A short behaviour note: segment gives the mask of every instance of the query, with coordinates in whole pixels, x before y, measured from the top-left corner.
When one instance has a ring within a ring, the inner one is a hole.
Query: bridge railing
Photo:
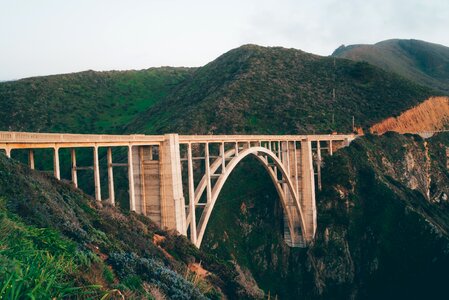
[[[125,135],[106,135],[88,134],[44,133],[16,132],[8,132],[0,131],[0,144],[23,144],[56,143],[60,144],[69,143],[121,143],[119,142],[128,143],[143,143],[147,142],[154,143],[159,143],[164,141],[164,135],[145,135],[141,134]],[[352,134],[346,135],[337,135],[330,134],[326,135],[179,135],[179,143],[198,143],[231,142],[239,142],[280,141],[298,141],[306,139],[313,141],[327,141],[331,140],[338,141],[347,140],[352,141],[356,136]]]
[[[21,132],[0,132],[0,143],[74,143],[78,142],[82,143],[89,142],[156,142],[162,142],[165,138],[161,135],[145,135],[141,134],[127,135],[106,135],[84,134],[39,133]]]

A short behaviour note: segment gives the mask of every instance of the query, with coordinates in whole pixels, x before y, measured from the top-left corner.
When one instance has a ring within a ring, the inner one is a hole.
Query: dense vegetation
[[[126,129],[130,132],[173,132],[198,134],[267,133],[279,134],[294,133],[329,132],[335,130],[341,132],[351,132],[353,115],[357,125],[366,127],[385,118],[399,113],[424,100],[431,95],[439,93],[367,64],[329,57],[321,57],[293,49],[275,48],[268,48],[252,45],[247,45],[230,51],[203,67],[195,71],[192,77],[184,81],[162,101],[152,107],[145,113],[140,114]],[[333,89],[335,89],[335,101],[333,97]]]
[[[155,68],[138,71],[122,71],[100,72],[89,71],[78,73],[30,78],[14,81],[0,83],[0,130],[85,133],[119,133],[123,131],[122,127],[130,121],[134,116],[150,107],[162,99],[180,82],[188,78],[194,69],[168,68]]]
[[[175,236],[160,230],[148,218],[132,213],[128,215],[111,206],[100,207],[89,197],[67,184],[60,182],[45,174],[30,170],[25,166],[10,160],[0,153],[0,297],[7,299],[22,299],[26,297],[41,299],[59,298],[67,296],[80,296],[94,298],[108,297],[117,298],[121,293],[127,298],[158,298],[167,296],[171,299],[198,299],[222,297],[223,293],[231,298],[246,297],[247,293],[241,283],[237,272],[232,264],[223,262],[198,250],[183,237]],[[195,261],[212,273],[206,278],[201,277],[189,270],[188,266]],[[154,237],[160,239],[156,244]]]
[[[439,93],[365,63],[312,55],[295,49],[273,48],[246,45],[230,51],[203,67],[196,69],[172,68],[160,68],[137,71],[115,72],[87,72],[31,78],[17,81],[0,83],[0,129],[26,131],[132,133],[165,133],[170,132],[203,134],[208,133],[301,133],[337,131],[348,132],[352,130],[352,115],[357,125],[365,127],[392,115],[396,115],[431,96]]]
[[[342,46],[335,50],[332,55],[336,57],[350,59],[356,61],[364,61],[382,68],[387,71],[396,73],[421,85],[426,85],[439,91],[440,95],[449,95],[449,48],[441,45],[426,42],[418,40],[405,40],[395,39],[380,42],[373,45],[356,45]]]

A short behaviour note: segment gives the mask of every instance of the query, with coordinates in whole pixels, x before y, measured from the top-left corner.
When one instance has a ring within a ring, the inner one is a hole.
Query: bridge
[[[146,215],[163,229],[172,230],[189,237],[193,244],[200,248],[208,222],[221,191],[231,173],[246,156],[253,156],[258,160],[269,175],[278,194],[284,213],[284,235],[286,243],[292,247],[305,247],[313,241],[317,224],[317,215],[315,199],[315,188],[321,189],[321,168],[323,155],[331,155],[337,150],[348,145],[357,136],[352,135],[180,135],[176,134],[154,135],[113,135],[0,132],[0,146],[10,158],[12,151],[20,149],[28,150],[28,162],[31,169],[35,169],[35,149],[53,149],[53,172],[56,179],[61,179],[59,150],[65,148],[70,149],[71,165],[71,182],[78,188],[78,171],[87,167],[77,167],[76,150],[80,148],[91,148],[93,165],[87,168],[92,169],[94,174],[95,200],[115,204],[114,167],[126,167],[128,172],[130,210]],[[100,175],[99,148],[107,148],[108,199],[102,199]],[[127,163],[113,163],[112,152],[113,147],[125,147],[127,151]]]

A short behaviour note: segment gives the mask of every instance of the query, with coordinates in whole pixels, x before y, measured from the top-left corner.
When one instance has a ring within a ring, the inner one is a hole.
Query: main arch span
[[[128,169],[130,210],[146,215],[164,229],[175,230],[188,237],[196,246],[200,248],[213,209],[223,187],[233,170],[246,156],[254,156],[263,166],[268,173],[276,189],[284,211],[285,229],[284,234],[286,243],[292,247],[305,247],[314,240],[317,223],[317,214],[315,200],[315,189],[321,189],[321,163],[323,154],[330,155],[340,148],[348,145],[356,137],[352,135],[190,135],[167,134],[163,135],[95,135],[6,132],[0,132],[0,146],[9,158],[15,150],[27,149],[30,167],[34,169],[35,159],[34,149],[49,148],[53,150],[53,171],[56,178],[61,179],[59,153],[60,149],[70,148],[71,165],[71,180],[77,188],[77,171],[88,168],[94,171],[95,200],[115,204],[114,167],[124,167]],[[102,193],[101,189],[99,155],[99,148],[106,148],[108,183],[108,191]],[[77,148],[92,148],[92,167],[77,167],[76,152]],[[113,147],[127,147],[127,161],[113,162],[112,151]]]

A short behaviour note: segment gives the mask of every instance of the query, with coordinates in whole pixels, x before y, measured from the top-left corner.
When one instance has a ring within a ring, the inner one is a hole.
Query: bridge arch
[[[270,149],[259,146],[257,147],[251,147],[239,152],[235,156],[236,150],[230,150],[225,153],[226,158],[232,157],[231,161],[226,166],[225,171],[220,174],[211,191],[211,199],[204,209],[199,220],[197,227],[198,234],[195,243],[198,248],[200,247],[213,209],[223,187],[230,175],[243,159],[251,155],[257,159],[268,173],[278,193],[284,213],[287,217],[287,223],[289,232],[291,238],[301,239],[306,236],[306,227],[304,223],[303,215],[296,190],[291,180],[286,168],[280,159]],[[199,184],[195,193],[195,204],[197,204],[202,194],[205,190],[207,184],[204,176]],[[218,158],[211,166],[211,171],[215,172],[221,163]],[[278,175],[276,170],[279,170],[282,179],[278,179]],[[294,209],[288,209],[289,206]],[[302,243],[304,241],[295,241]]]

